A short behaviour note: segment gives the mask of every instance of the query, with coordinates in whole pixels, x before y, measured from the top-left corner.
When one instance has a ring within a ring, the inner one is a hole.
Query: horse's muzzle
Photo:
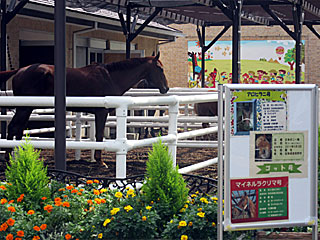
[[[167,87],[159,89],[160,93],[163,94],[167,93],[169,91],[169,87]]]

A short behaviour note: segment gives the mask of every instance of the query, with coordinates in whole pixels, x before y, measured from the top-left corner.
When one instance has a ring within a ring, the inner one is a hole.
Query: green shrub
[[[49,186],[48,188],[49,179],[47,176],[47,170],[43,163],[39,158],[40,152],[35,150],[29,139],[27,139],[25,143],[18,147],[14,151],[14,157],[10,155],[10,160],[5,172],[7,183],[7,197],[9,200],[22,201],[24,207],[33,209],[40,206],[39,204],[42,200],[42,198],[48,198],[50,195]]]
[[[143,186],[142,189],[145,195],[147,202],[156,202],[158,207],[158,211],[161,217],[164,221],[169,218],[178,212],[184,205],[187,200],[188,194],[188,190],[181,174],[178,173],[178,166],[173,168],[173,162],[172,157],[169,153],[167,148],[160,140],[153,145],[153,150],[149,154],[149,159],[147,163],[146,174],[146,181]]]

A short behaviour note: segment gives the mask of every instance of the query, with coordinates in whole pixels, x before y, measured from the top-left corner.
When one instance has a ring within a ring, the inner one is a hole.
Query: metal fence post
[[[218,240],[222,240],[223,238],[223,185],[223,89],[224,91],[223,85],[219,84],[218,89],[218,200],[217,225],[218,229],[217,234],[217,238]]]

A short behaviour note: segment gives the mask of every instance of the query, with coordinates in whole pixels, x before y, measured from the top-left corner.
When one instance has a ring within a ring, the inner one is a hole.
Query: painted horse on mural
[[[81,96],[85,97],[96,96],[121,96],[129,89],[143,79],[147,81],[150,87],[159,89],[160,93],[165,94],[169,89],[167,80],[163,70],[163,66],[159,59],[160,53],[156,56],[141,58],[134,58],[118,62],[107,64],[93,64],[80,68],[67,68],[66,73],[66,96]],[[54,96],[54,65],[34,64],[16,70],[0,72],[0,82],[3,83],[13,76],[12,84],[14,96]],[[14,137],[18,140],[22,139],[24,129],[34,108],[32,107],[17,107],[16,112],[8,127],[8,132],[7,139],[11,141]],[[108,113],[114,109],[96,108],[67,108],[68,111],[88,112],[95,114],[96,134],[96,141],[103,141],[104,128]],[[95,158],[98,163],[106,166],[101,158],[101,150],[95,150]],[[9,155],[7,150],[7,156]]]

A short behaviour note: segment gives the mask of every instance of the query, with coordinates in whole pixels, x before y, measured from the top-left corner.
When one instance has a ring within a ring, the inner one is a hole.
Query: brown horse
[[[165,94],[169,89],[167,80],[164,73],[162,64],[159,60],[159,52],[157,56],[142,58],[134,58],[118,62],[107,64],[93,64],[80,68],[67,68],[66,73],[66,96],[82,96],[86,97],[93,96],[119,96],[123,94],[142,79],[146,79],[151,87],[159,89],[160,93]],[[35,64],[15,70],[0,72],[0,83],[4,82],[14,75],[12,84],[13,88],[13,94],[16,96],[54,96],[54,66],[43,64]],[[17,140],[22,139],[23,132],[34,107],[17,107],[16,112],[8,127],[8,132],[7,139],[12,140],[15,136]],[[97,141],[103,141],[103,132],[108,113],[113,109],[97,108],[68,108],[69,111],[76,111],[87,112],[95,114],[96,136]],[[101,158],[101,150],[95,150],[95,158],[100,164],[104,164]]]
[[[244,195],[242,195],[238,203],[233,207],[232,212],[232,219],[238,219],[255,218],[256,216],[256,207],[252,200],[251,200],[247,194],[247,192],[244,192]]]
[[[266,159],[270,159],[271,161],[271,142],[268,140],[266,135],[264,134],[265,135],[260,135],[256,140],[256,148],[258,149],[258,153],[256,157],[257,158]]]

